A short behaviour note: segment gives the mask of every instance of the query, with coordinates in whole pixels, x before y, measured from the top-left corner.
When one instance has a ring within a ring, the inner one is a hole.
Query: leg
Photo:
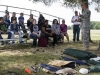
[[[1,35],[2,33],[0,31],[0,39],[3,39]]]
[[[33,40],[33,45],[32,46],[36,47],[37,43],[37,35],[33,34],[30,34],[30,36]]]
[[[76,26],[74,24],[73,29],[73,40],[75,43],[76,37]]]
[[[8,34],[8,38],[6,39],[11,39],[12,35],[12,33],[10,32],[5,32]]]
[[[57,35],[53,33],[52,35],[53,39],[53,45],[56,45],[57,43]]]
[[[64,34],[62,32],[62,42],[64,42]]]
[[[25,26],[20,25],[23,31],[23,33],[27,33],[26,28],[25,30]]]
[[[22,36],[21,32],[18,31],[19,39],[20,42],[22,42]]]
[[[67,32],[65,35],[68,42],[69,42],[69,36]]]
[[[79,41],[79,37],[80,31],[79,24],[77,27],[77,41]]]
[[[82,29],[82,39],[84,47],[87,49],[89,48],[89,30],[91,29],[87,28],[83,28],[85,29]]]
[[[11,31],[12,36],[11,39],[15,39],[14,38],[14,33],[15,32]],[[12,43],[16,42],[13,40]]]

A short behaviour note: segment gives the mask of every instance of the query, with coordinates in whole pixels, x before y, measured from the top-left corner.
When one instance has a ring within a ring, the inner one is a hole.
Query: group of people
[[[28,29],[30,32],[30,36],[33,40],[33,42],[32,47],[36,47],[37,43],[37,39],[40,37],[45,37],[47,40],[48,42],[49,38],[49,37],[53,37],[53,45],[56,46],[57,46],[59,40],[63,42],[64,42],[64,37],[65,35],[68,41],[68,43],[70,43],[68,34],[67,32],[68,28],[66,24],[65,25],[65,21],[63,18],[62,23],[63,24],[59,24],[57,19],[54,19],[51,26],[50,24],[49,26],[48,20],[45,19],[41,13],[38,19],[38,22],[37,20],[33,18],[33,14],[30,14],[30,16],[28,20],[27,21],[27,25]],[[0,17],[0,39],[3,39],[1,35],[2,34],[8,34],[8,39],[13,39],[14,39],[14,34],[18,34],[19,35],[19,39],[20,43],[25,43],[22,40],[22,35],[20,31],[19,30],[21,26],[22,29],[24,34],[25,33],[26,35],[27,31],[24,24],[24,14],[22,13],[21,12],[19,17],[18,18],[18,22],[17,19],[16,14],[14,11],[12,14],[11,21],[9,15],[9,11],[6,10],[5,12],[5,16],[4,17]],[[87,8],[87,7],[86,3],[84,3],[82,4],[82,8],[83,10],[82,15],[77,13],[79,12],[77,11],[75,11],[75,16],[73,16],[71,21],[73,24],[73,41],[75,42],[76,40],[79,41],[80,28],[81,26],[82,32],[82,40],[85,47],[85,48],[89,48],[89,38],[90,22],[90,12]],[[12,42],[14,45],[15,41],[13,40]],[[5,42],[1,41],[2,42],[1,45],[5,44],[3,43]],[[8,31],[8,28],[10,28],[10,31]],[[76,35],[77,33],[77,37],[76,39]],[[9,42],[8,40],[7,43]],[[49,43],[48,44],[49,46]]]

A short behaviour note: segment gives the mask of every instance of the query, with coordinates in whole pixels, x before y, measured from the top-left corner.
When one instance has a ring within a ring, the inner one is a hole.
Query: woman
[[[17,19],[15,11],[14,13],[13,11],[11,19],[11,23],[13,23],[13,19],[14,21],[15,19],[17,24]]]
[[[27,27],[29,28],[33,21],[33,14],[30,14],[30,16],[28,20],[27,21]]]
[[[60,32],[60,26],[57,19],[55,19],[53,20],[52,29],[53,33],[57,35],[57,39],[56,37],[57,41],[57,42],[62,39],[62,34]]]
[[[52,32],[51,25],[48,24],[48,20],[45,20],[45,25],[42,26],[42,31],[45,36],[48,42],[49,38],[49,37],[53,37],[53,46],[57,46],[57,41],[56,36],[57,38],[56,34],[53,34]]]
[[[67,31],[67,25],[65,24],[65,20],[62,20],[62,24],[60,25],[60,29],[63,36],[63,43],[64,41],[64,37],[65,35],[68,41],[69,44],[69,37]]]
[[[39,38],[41,33],[42,32],[38,31],[38,25],[36,23],[36,19],[33,19],[33,21],[30,27],[30,32],[31,32],[30,36],[33,40],[33,42],[32,47],[36,47],[37,43],[37,38]]]

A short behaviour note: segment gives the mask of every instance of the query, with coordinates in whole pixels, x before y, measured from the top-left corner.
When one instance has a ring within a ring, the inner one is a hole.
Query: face
[[[83,9],[87,6],[84,4],[82,4],[81,7]]]
[[[12,16],[16,16],[16,13],[13,13]]]
[[[45,22],[45,25],[48,25],[48,22]]]
[[[56,19],[54,22],[54,24],[57,24],[58,23]]]
[[[30,15],[30,18],[33,19],[33,15]]]
[[[4,23],[4,19],[0,19],[2,20],[0,22],[3,23]]]
[[[16,24],[16,20],[13,20],[13,24]]]
[[[75,15],[78,15],[78,13],[79,12],[75,11]]]
[[[20,16],[23,16],[23,14],[20,14]]]
[[[4,13],[7,15],[9,15],[9,13]]]
[[[65,20],[62,20],[62,24],[65,24]]]

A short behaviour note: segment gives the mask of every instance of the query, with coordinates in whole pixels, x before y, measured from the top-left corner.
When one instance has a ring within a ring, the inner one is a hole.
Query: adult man
[[[80,19],[78,15],[78,11],[75,11],[75,16],[73,16],[71,22],[72,20],[73,26],[73,40],[75,43],[76,39],[76,33],[77,35],[77,41],[79,41],[80,28]]]
[[[82,40],[83,44],[87,51],[89,47],[89,37],[90,25],[90,21],[91,11],[89,10],[87,5],[89,5],[87,3],[83,3],[81,6],[83,11],[82,10],[82,15],[80,15],[80,16],[82,20],[81,29],[82,27]]]

